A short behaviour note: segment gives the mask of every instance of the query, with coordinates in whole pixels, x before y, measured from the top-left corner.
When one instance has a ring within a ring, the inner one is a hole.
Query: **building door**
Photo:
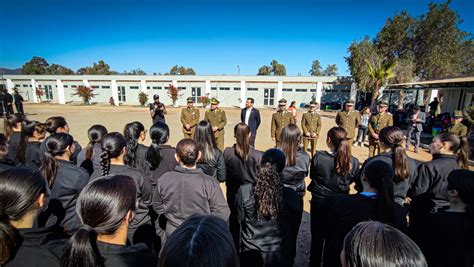
[[[192,87],[192,96],[194,100],[195,103],[201,103],[201,87]]]
[[[274,106],[275,89],[271,88],[268,88],[264,89],[264,106]]]
[[[118,86],[118,98],[119,102],[126,102],[125,86]]]
[[[45,96],[47,100],[52,100],[53,98],[52,86],[50,85],[46,85],[44,86],[45,88]]]

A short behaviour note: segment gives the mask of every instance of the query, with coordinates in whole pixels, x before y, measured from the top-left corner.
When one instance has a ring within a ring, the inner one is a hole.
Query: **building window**
[[[282,91],[285,92],[291,92],[294,90],[291,88],[283,88]]]
[[[130,86],[130,89],[139,89],[139,87],[137,86]]]
[[[23,87],[28,87],[28,84],[23,84]]]
[[[148,91],[150,88],[150,86],[147,86]]]
[[[186,87],[178,87],[179,90],[186,90]]]
[[[97,85],[93,85],[95,86],[91,86],[91,88],[98,89],[100,87]]]
[[[211,90],[217,90],[217,87],[211,87]]]
[[[163,88],[160,86],[153,86],[152,89],[156,90],[160,90]]]
[[[228,87],[221,87],[218,89],[222,91],[225,90],[230,90],[230,88]]]
[[[239,87],[234,87],[233,90],[235,91],[239,91],[242,89]]]
[[[110,86],[101,86],[102,89],[110,89]]]
[[[71,85],[71,88],[77,88],[77,85]]]
[[[317,89],[310,89],[310,92],[317,92]]]
[[[68,85],[63,85],[64,88],[68,88]]]
[[[307,92],[307,89],[295,89],[296,92]]]
[[[247,91],[258,91],[258,88],[247,88]]]

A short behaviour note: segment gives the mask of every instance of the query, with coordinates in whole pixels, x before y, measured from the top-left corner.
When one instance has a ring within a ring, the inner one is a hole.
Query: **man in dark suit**
[[[415,143],[414,152],[417,153],[420,142],[420,137],[423,130],[423,124],[426,120],[426,116],[424,112],[421,112],[419,107],[418,106],[414,106],[413,108],[413,112],[408,116],[408,125],[407,130],[408,130],[406,146],[406,150],[409,150],[409,146],[411,142],[413,133],[415,136]]]
[[[253,107],[254,103],[254,99],[252,98],[248,98],[246,102],[246,108],[241,109],[241,122],[245,123],[249,126],[251,134],[250,137],[250,145],[254,146],[257,130],[261,122],[261,120],[259,110]]]

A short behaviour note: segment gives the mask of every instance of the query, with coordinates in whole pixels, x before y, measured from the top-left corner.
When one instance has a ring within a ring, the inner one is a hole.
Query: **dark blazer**
[[[256,133],[257,130],[261,122],[260,114],[258,109],[254,108],[252,108],[251,113],[249,119],[248,125],[250,129],[251,133]],[[247,108],[243,108],[241,111],[241,122],[245,123],[245,119],[246,113]]]
[[[42,144],[42,142],[38,142],[34,141],[35,142],[28,142],[27,145],[25,153],[25,162],[24,166],[27,167],[34,169],[39,169],[40,166],[42,161],[42,156],[45,153],[41,153],[41,149],[40,148]]]
[[[162,158],[157,168],[153,170],[150,167],[146,162],[146,153],[145,156],[145,162],[138,167],[143,168],[143,172],[145,175],[149,180],[154,191],[155,191],[158,179],[165,173],[174,170],[174,169],[178,163],[175,158],[175,148],[169,145],[159,145],[159,147]]]
[[[423,125],[426,121],[426,117],[425,113],[420,111],[418,115],[418,119],[421,121],[416,122],[416,129],[417,131],[422,132],[423,130]],[[407,123],[408,121],[408,127],[406,128],[410,129],[413,127],[413,123],[412,121],[414,114],[412,113],[408,115]]]
[[[224,159],[223,153],[217,148],[215,148],[215,154],[213,159],[208,162],[199,162],[197,163],[197,167],[201,169],[206,174],[216,179],[220,182],[222,182],[226,181],[226,165]]]
[[[9,159],[15,161],[17,149],[20,142],[21,136],[21,132],[13,132],[9,140],[9,150],[7,156]]]
[[[296,154],[295,161],[295,166],[285,166],[281,174],[281,177],[283,181],[284,186],[292,189],[296,191],[300,196],[304,196],[306,190],[305,179],[309,172],[310,162],[310,156],[305,152],[299,149]]]
[[[104,267],[119,267],[138,266],[149,267],[156,266],[156,258],[151,254],[146,245],[140,243],[132,246],[128,245],[119,245],[106,243],[97,241],[97,247],[99,251],[101,256],[104,260]]]
[[[91,160],[93,164],[93,168],[94,172],[96,171],[100,172],[102,171],[101,162],[101,155],[102,151],[101,144],[96,142],[93,146],[92,160],[91,158]],[[82,149],[78,154],[76,160],[76,165],[79,166],[84,162],[86,154],[86,149]]]

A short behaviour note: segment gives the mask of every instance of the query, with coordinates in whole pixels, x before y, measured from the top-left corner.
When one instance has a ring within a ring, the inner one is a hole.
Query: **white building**
[[[179,75],[175,76],[153,75],[2,75],[1,80],[1,86],[12,92],[16,88],[25,99],[37,103],[36,88],[40,88],[45,92],[41,100],[61,104],[83,101],[77,96],[73,95],[78,86],[85,86],[93,88],[96,95],[91,102],[104,103],[109,103],[111,97],[116,104],[137,105],[139,92],[143,91],[148,94],[150,103],[153,95],[158,94],[161,101],[168,105],[172,102],[166,91],[170,84],[180,89],[180,94],[177,105],[185,105],[187,97],[194,97],[196,102],[200,102],[199,96],[216,97],[224,107],[238,106],[245,107],[245,99],[250,97],[255,99],[255,107],[272,107],[277,105],[279,99],[284,98],[290,102],[295,100],[298,106],[304,103],[309,103],[313,97],[320,103],[340,103],[350,98],[355,99],[356,93],[356,86],[348,81],[348,77],[326,76],[293,77],[289,76],[229,76],[225,75],[199,76]]]

